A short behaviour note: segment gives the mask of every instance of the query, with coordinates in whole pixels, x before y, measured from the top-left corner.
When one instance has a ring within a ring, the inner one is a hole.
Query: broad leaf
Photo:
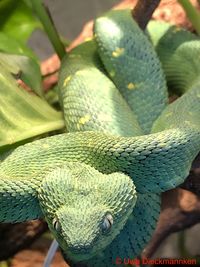
[[[64,122],[61,113],[54,110],[46,101],[35,95],[29,93],[23,89],[17,86],[15,79],[5,69],[0,66],[0,147],[15,143],[41,134],[60,129],[64,128]]]
[[[31,10],[25,2],[21,0],[18,1],[14,0],[2,0],[4,1],[0,1],[0,31],[1,31],[18,40],[21,42],[26,43],[34,29],[39,28],[41,28],[41,25],[39,21],[34,17],[32,12]]]
[[[17,54],[26,55],[36,60],[37,60],[36,56],[34,54],[31,49],[30,49],[25,45],[21,43],[21,42],[14,39],[6,34],[2,32],[0,32],[0,52],[5,52],[11,54]]]
[[[40,96],[43,96],[42,88],[41,83],[42,85],[42,79],[39,65],[32,59],[28,57],[20,55],[12,55],[1,53],[0,54],[0,60],[2,67],[4,67],[11,73],[23,81],[35,92]]]

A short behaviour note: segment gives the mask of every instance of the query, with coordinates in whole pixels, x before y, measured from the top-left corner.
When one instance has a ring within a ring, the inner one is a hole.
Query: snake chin
[[[82,163],[68,163],[63,167],[59,167],[49,173],[43,180],[39,194],[40,204],[50,229],[53,233],[65,255],[70,259],[74,261],[83,261],[95,256],[99,251],[104,250],[121,231],[133,210],[136,202],[137,196],[134,184],[130,177],[121,173],[114,173],[107,175],[101,173],[92,167]],[[94,187],[94,178],[96,182]],[[110,182],[112,179],[112,185]]]

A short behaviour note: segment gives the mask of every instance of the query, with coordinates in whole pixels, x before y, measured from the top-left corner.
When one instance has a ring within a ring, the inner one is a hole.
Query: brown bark
[[[158,222],[157,227],[151,240],[144,250],[142,256],[146,258],[151,258],[156,251],[159,246],[169,234],[183,230],[196,224],[200,222],[200,198],[188,191],[179,188],[174,190],[163,193],[162,198],[162,211]]]
[[[14,254],[30,245],[31,244],[43,233],[47,230],[47,225],[44,221],[40,220],[34,220],[36,221],[31,221],[23,223],[13,224],[0,224],[0,261],[5,260],[13,256]]]
[[[183,184],[179,186],[181,187],[180,188],[190,191],[199,196],[200,196],[200,162],[198,166],[199,167],[193,168],[191,169],[190,174]]]
[[[151,18],[153,13],[158,6],[160,2],[160,0],[138,0],[137,4],[135,6],[132,10],[132,14],[134,18],[137,22],[141,29],[145,30],[146,26]]]

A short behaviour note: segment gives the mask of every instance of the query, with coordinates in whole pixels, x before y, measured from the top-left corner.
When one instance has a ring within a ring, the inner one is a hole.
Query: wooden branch
[[[160,2],[160,0],[138,0],[138,1],[135,7],[133,8],[132,13],[133,18],[135,19],[142,30],[146,30],[145,29],[149,21],[152,17],[152,15],[155,10],[158,6]]]
[[[166,192],[162,194],[162,210],[157,226],[156,230],[150,242],[143,252],[143,257],[150,258],[157,249],[164,239],[171,233],[180,231],[200,222],[200,169],[199,170],[200,162],[200,153],[197,158],[194,160],[190,174],[186,180],[181,186],[188,190],[184,190],[179,188]]]
[[[15,224],[0,224],[0,261],[6,260],[11,257],[16,253],[32,244],[37,238],[47,230],[47,226],[46,222],[39,220],[34,220],[36,221],[31,221],[23,223]]]
[[[157,227],[151,240],[142,253],[142,257],[149,258],[155,253],[157,249],[169,234],[183,230],[196,224],[200,222],[200,198],[194,194],[188,191],[179,188],[174,190],[163,193],[162,198],[162,211],[158,222]]]
[[[200,164],[199,162],[199,166],[195,168],[192,168],[188,177],[182,185],[180,185],[180,188],[190,191],[199,196],[200,196]]]

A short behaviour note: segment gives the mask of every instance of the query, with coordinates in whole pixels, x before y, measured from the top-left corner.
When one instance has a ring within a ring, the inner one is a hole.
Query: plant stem
[[[160,2],[160,0],[138,0],[138,1],[135,7],[132,11],[132,15],[134,19],[135,19],[142,30],[145,30],[146,26],[151,18],[154,11],[156,9]]]
[[[199,36],[200,34],[200,12],[193,6],[189,0],[178,0],[178,1],[181,5],[185,11],[193,26],[198,34]]]
[[[48,10],[44,5],[42,2],[42,0],[33,0],[35,1],[31,1],[31,5],[37,16],[40,20],[47,34],[49,39],[55,50],[59,58],[62,59],[66,53],[65,48],[61,41],[59,37],[59,35],[52,20]]]

